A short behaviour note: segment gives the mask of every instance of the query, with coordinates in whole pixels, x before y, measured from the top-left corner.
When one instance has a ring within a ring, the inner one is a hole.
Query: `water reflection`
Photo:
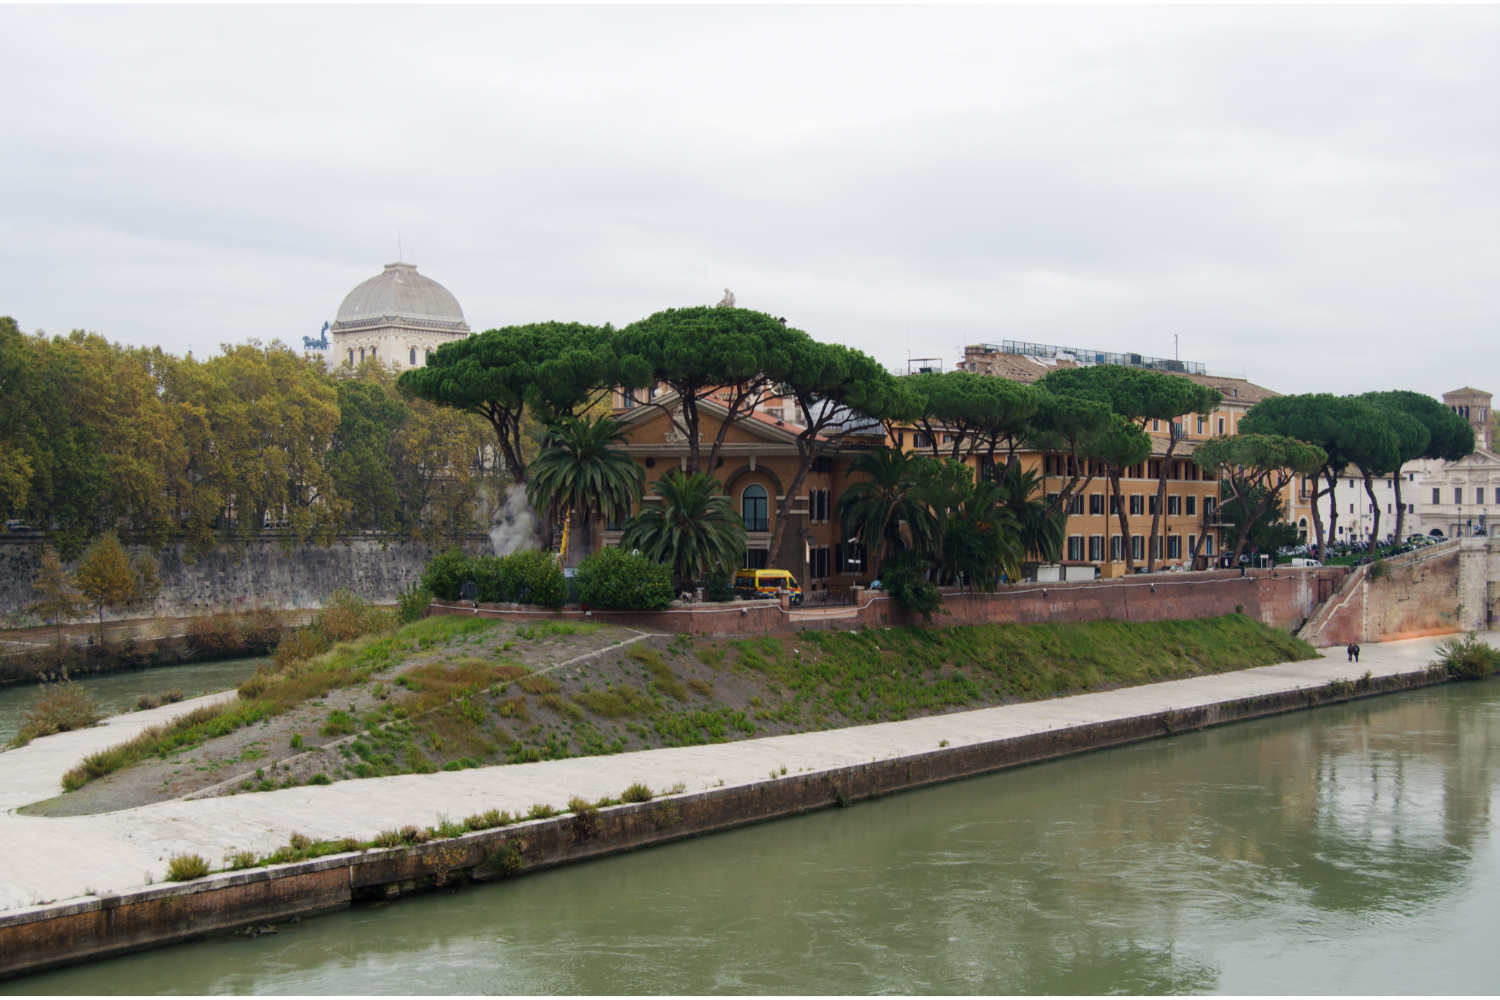
[[[16,992],[724,992],[1489,992],[1500,979],[1500,961],[1489,941],[1500,912],[1500,862],[1491,833],[1492,755],[1500,737],[1500,683],[1451,686],[1105,752],[486,886],[307,921],[271,939],[211,941],[7,983]]]

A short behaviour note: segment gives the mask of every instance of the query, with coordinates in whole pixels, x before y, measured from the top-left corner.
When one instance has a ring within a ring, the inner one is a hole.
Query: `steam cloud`
[[[524,486],[514,485],[507,489],[504,502],[494,514],[495,523],[489,532],[494,555],[503,556],[522,549],[533,547],[536,543],[536,516],[527,499]]]

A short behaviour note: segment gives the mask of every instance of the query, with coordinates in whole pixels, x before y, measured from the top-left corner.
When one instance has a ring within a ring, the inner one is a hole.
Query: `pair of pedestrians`
[[[1347,647],[1348,660],[1351,662],[1359,662],[1360,648],[1359,643],[1350,643]]]

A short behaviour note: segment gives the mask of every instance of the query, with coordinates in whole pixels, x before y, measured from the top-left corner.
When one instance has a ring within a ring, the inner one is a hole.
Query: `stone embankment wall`
[[[1452,541],[1385,560],[1386,571],[1377,580],[1369,565],[1356,568],[1304,626],[1298,636],[1319,647],[1410,638],[1487,628],[1493,617],[1493,606],[1487,593],[1493,588],[1491,567],[1500,572],[1500,540],[1469,539]]]
[[[945,593],[946,615],[933,616],[940,625],[1108,620],[1149,621],[1209,617],[1241,611],[1284,631],[1297,631],[1318,603],[1320,594],[1331,593],[1349,572],[1344,567],[1163,574],[1078,583],[1026,584],[991,594]],[[783,609],[774,601],[701,604],[658,612],[556,611],[516,605],[434,602],[430,613],[475,615],[521,621],[555,619],[609,622],[644,631],[720,636],[751,635],[811,628],[851,628],[920,623],[920,616],[901,611],[890,596],[873,592],[861,595],[858,605]]]
[[[376,603],[393,603],[400,589],[417,580],[428,559],[454,543],[431,545],[363,535],[341,537],[329,546],[295,545],[283,551],[281,535],[268,532],[249,546],[241,556],[220,550],[190,562],[182,544],[170,545],[155,554],[162,586],[154,605],[105,614],[109,618],[185,617],[217,610],[246,610],[260,605],[285,610],[317,607],[337,589],[349,589]],[[40,533],[0,533],[0,616],[16,616],[35,600],[32,586],[46,542]],[[478,535],[459,541],[463,547],[476,551],[489,551],[489,536]],[[146,549],[130,545],[132,555]]]

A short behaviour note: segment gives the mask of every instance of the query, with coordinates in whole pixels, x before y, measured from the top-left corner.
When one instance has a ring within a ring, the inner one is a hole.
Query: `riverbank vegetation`
[[[141,788],[182,771],[205,771],[219,794],[237,794],[314,783],[701,744],[888,721],[1316,657],[1302,642],[1239,614],[1210,619],[1138,623],[1111,621],[1054,624],[883,628],[709,641],[684,635],[648,637],[609,625],[550,622],[517,626],[462,616],[443,616],[337,643],[321,654],[265,667],[240,688],[240,700],[200,709],[82,761],[63,782],[71,790],[139,764]],[[253,757],[240,745],[251,735],[258,741]]]

